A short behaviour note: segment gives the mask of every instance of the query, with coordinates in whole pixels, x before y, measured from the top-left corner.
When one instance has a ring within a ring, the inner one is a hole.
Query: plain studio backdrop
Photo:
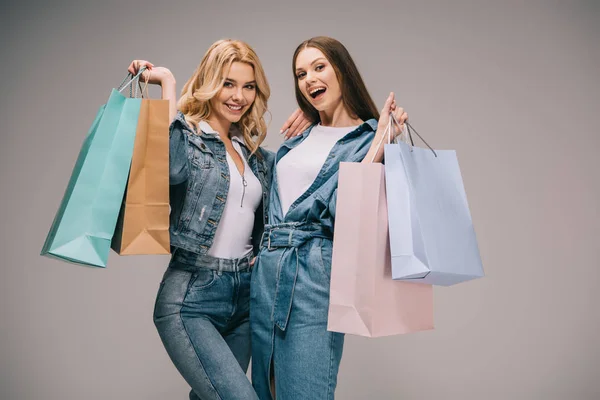
[[[155,296],[168,256],[118,256],[111,252],[107,269],[84,268],[38,256],[62,197],[83,140],[98,109],[122,79],[131,60],[139,57],[170,68],[176,77],[178,94],[212,42],[229,36],[252,44],[263,62],[271,87],[271,122],[266,146],[274,151],[282,141],[278,128],[295,108],[291,56],[300,41],[320,34],[335,37],[349,48],[379,108],[392,90],[420,133],[436,148],[457,150],[486,274],[486,278],[435,290],[435,330],[374,340],[347,336],[337,392],[338,399],[600,399],[600,293],[599,164],[600,58],[600,1],[545,2],[451,1],[305,1],[282,3],[261,1],[101,1],[90,3],[63,0],[34,3],[25,1],[1,6],[1,182],[2,263],[0,271],[0,399],[7,400],[187,399],[188,387],[169,360],[151,320]]]

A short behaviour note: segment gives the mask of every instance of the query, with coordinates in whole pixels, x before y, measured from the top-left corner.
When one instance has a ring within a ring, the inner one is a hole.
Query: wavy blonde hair
[[[238,40],[224,39],[214,43],[208,50],[194,73],[184,86],[179,100],[177,104],[178,109],[185,115],[187,121],[197,128],[200,121],[205,120],[211,115],[212,109],[209,101],[220,92],[225,80],[224,72],[228,70],[234,62],[241,62],[246,63],[253,67],[256,84],[256,98],[248,110],[236,124],[242,133],[244,141],[253,154],[259,147],[266,135],[267,127],[263,115],[268,111],[267,102],[270,95],[270,89],[261,63],[255,52],[247,43]]]

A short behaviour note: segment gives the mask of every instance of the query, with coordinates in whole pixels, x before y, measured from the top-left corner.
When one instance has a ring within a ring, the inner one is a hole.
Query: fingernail
[[[285,131],[282,129],[278,132],[281,134]]]

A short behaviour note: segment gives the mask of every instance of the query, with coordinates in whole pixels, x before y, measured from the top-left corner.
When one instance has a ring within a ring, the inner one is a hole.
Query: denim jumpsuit
[[[327,331],[330,274],[332,257],[332,243],[336,206],[339,162],[360,162],[366,156],[377,128],[377,120],[371,119],[343,137],[333,147],[317,177],[308,190],[293,203],[286,215],[282,215],[275,168],[270,195],[269,224],[265,226],[261,248],[252,275],[250,309],[252,337],[252,379],[255,390],[261,400],[272,400],[269,376],[274,371],[276,398],[280,400],[308,399],[312,400],[333,399],[343,347],[344,334]],[[310,135],[311,127],[303,134],[284,143],[278,151],[276,157],[277,162]]]
[[[154,321],[168,355],[191,388],[190,399],[213,400],[256,399],[256,395],[245,373],[248,367],[250,356],[249,302],[251,269],[249,263],[258,249],[267,215],[269,201],[268,196],[274,155],[260,149],[253,156],[243,144],[242,151],[252,171],[261,183],[263,194],[261,203],[256,212],[252,241],[254,251],[239,259],[221,259],[208,256],[227,198],[230,177],[225,147],[216,132],[201,131],[196,135],[186,122],[182,113],[178,113],[170,128],[170,196],[171,212],[170,230],[172,257],[159,288],[154,309]]]

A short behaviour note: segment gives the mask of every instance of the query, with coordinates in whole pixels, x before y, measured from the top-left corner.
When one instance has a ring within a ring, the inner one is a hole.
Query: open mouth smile
[[[242,110],[243,107],[241,105],[237,105],[229,104],[225,103],[225,104],[229,109],[230,110],[234,112],[238,112]]]
[[[316,99],[320,97],[325,93],[326,89],[325,87],[316,87],[309,90],[309,95],[314,99]]]

